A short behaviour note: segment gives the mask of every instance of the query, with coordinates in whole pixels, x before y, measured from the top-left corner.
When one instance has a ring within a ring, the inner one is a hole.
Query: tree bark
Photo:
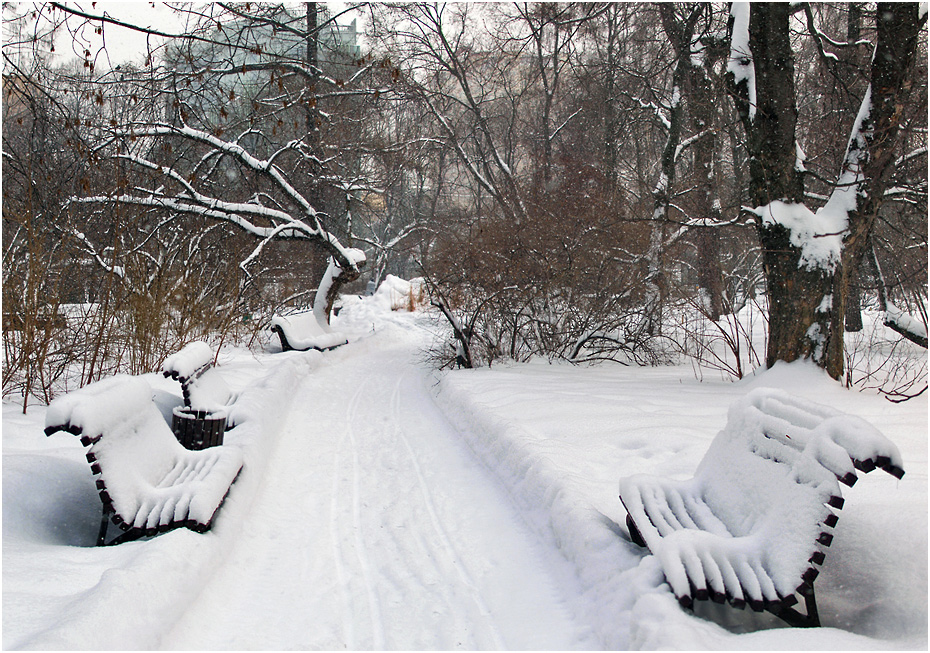
[[[695,216],[703,219],[707,225],[720,224],[721,214],[714,158],[718,145],[716,120],[715,90],[709,74],[718,58],[718,49],[705,45],[702,65],[692,61],[686,78],[688,105],[695,133],[709,132],[692,145],[694,160],[696,195]],[[719,320],[724,311],[723,290],[723,278],[720,260],[720,242],[718,229],[710,225],[698,229],[696,238],[698,285],[702,292],[708,317],[714,321]]]

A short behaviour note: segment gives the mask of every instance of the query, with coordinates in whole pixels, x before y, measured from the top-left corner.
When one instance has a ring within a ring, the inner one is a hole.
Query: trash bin
[[[173,410],[172,431],[183,446],[190,450],[200,450],[211,447],[222,445],[227,423],[227,413],[223,410],[213,412],[194,410],[188,407],[178,407]]]

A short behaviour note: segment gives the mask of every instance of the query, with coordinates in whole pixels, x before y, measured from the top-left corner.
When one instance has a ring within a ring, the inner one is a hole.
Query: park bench
[[[115,544],[182,527],[203,533],[211,528],[214,517],[241,469],[243,461],[240,448],[226,446],[194,451],[187,450],[176,439],[153,401],[151,386],[141,377],[118,375],[84,387],[54,400],[48,407],[44,431],[48,436],[62,430],[78,436],[85,447],[103,506],[103,513],[97,545],[105,545],[108,522],[114,522],[123,532],[108,544]]]
[[[312,349],[320,351],[328,351],[348,343],[347,339],[339,333],[327,331],[320,324],[313,312],[305,312],[291,314],[286,316],[274,315],[272,319],[272,331],[277,334],[281,343],[282,351],[304,351]]]
[[[161,367],[164,377],[180,381],[184,405],[173,410],[172,430],[185,447],[192,449],[200,449],[222,444],[223,433],[235,425],[227,423],[228,415],[227,407],[233,399],[233,394],[213,365],[214,352],[204,341],[194,341],[167,358]]]
[[[868,472],[879,467],[899,479],[904,475],[901,456],[894,444],[863,420],[773,389],[759,388],[731,405],[726,426],[715,438],[691,479],[683,482],[640,474],[620,481],[620,498],[628,514],[626,520],[632,540],[655,555],[675,596],[684,608],[692,608],[696,599],[771,612],[794,627],[820,626],[813,586],[833,537],[833,530],[844,502],[839,483],[851,486],[857,481],[856,471]],[[799,595],[805,599],[805,614],[795,608]]]

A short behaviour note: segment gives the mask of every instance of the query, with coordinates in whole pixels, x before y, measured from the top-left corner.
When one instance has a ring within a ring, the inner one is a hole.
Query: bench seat
[[[726,426],[715,438],[692,479],[679,481],[641,474],[620,481],[620,498],[628,513],[627,522],[633,542],[646,547],[657,557],[672,591],[683,606],[690,607],[695,600],[728,601],[736,607],[750,606],[755,611],[768,610],[795,625],[819,625],[812,585],[830,545],[843,501],[840,483],[850,486],[857,481],[857,472],[881,468],[900,479],[904,473],[900,453],[892,443],[867,422],[775,389],[759,388],[731,405]],[[792,608],[800,595],[808,603],[806,616]]]
[[[103,543],[109,518],[125,532],[119,542],[184,526],[201,533],[207,531],[243,465],[242,451],[237,447],[223,446],[197,451],[188,451],[176,439],[152,400],[152,390],[143,378],[119,375],[85,387],[54,400],[47,410],[45,429],[47,436],[62,430],[77,435],[87,449],[86,457],[91,466],[104,510],[99,545]]]

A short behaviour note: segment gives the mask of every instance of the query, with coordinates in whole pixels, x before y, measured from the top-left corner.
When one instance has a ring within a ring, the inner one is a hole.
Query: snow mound
[[[372,297],[372,301],[384,310],[391,310],[406,309],[410,300],[411,294],[414,298],[419,294],[422,286],[422,279],[415,279],[408,281],[388,273]]]

